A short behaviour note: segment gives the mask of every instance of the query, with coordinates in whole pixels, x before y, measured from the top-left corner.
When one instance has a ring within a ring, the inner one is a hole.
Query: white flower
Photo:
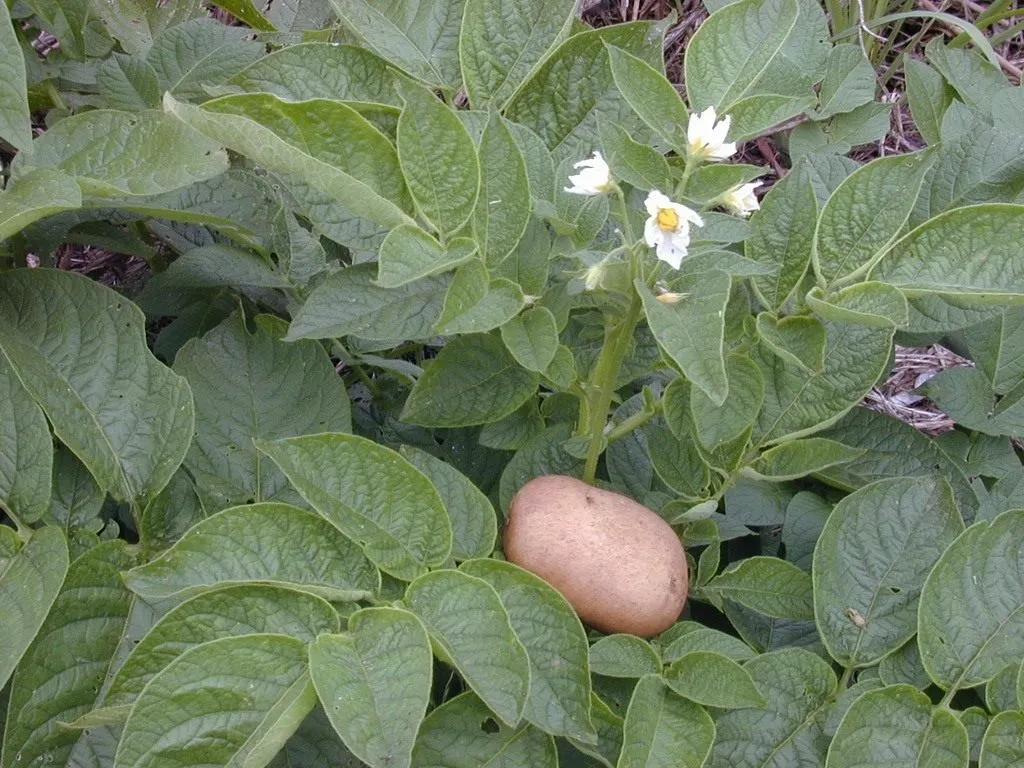
[[[667,196],[657,190],[652,190],[646,199],[645,204],[649,217],[645,223],[644,232],[645,241],[650,246],[656,248],[657,257],[678,270],[686,253],[690,241],[689,230],[690,224],[703,227],[703,220],[697,213],[685,206],[671,201]]]
[[[573,168],[584,169],[578,174],[568,176],[572,186],[563,188],[565,191],[574,194],[594,196],[609,192],[614,186],[609,167],[599,152],[594,151],[592,158],[586,159],[576,163]]]
[[[715,161],[727,159],[736,152],[736,143],[725,141],[732,120],[728,115],[716,124],[717,116],[713,105],[700,114],[690,114],[687,131],[687,138],[691,155]]]
[[[722,195],[720,199],[722,203],[737,215],[746,217],[753,211],[759,210],[759,202],[754,192],[762,184],[757,181],[740,185],[731,189]]]
[[[602,261],[597,264],[588,268],[584,275],[585,291],[593,291],[601,287],[606,268],[604,261]]]

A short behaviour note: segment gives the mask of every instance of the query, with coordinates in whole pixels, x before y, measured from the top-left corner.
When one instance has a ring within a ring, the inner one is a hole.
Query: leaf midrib
[[[118,454],[105,431],[100,424],[96,413],[90,409],[77,390],[63,374],[51,364],[49,360],[31,344],[21,342],[34,354],[38,354],[40,360],[49,371],[52,378],[64,384],[68,393],[73,396],[73,400],[85,411],[96,430],[101,437],[101,443],[107,448],[116,468],[116,473],[122,478],[122,489],[130,500],[134,500],[137,494],[130,481],[121,462]],[[46,411],[20,374],[18,367],[10,357],[3,342],[6,322],[0,319],[0,353],[24,389],[41,408]]]

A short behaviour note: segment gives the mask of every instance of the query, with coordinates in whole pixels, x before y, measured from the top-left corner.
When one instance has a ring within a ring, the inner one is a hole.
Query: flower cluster
[[[691,226],[703,227],[704,220],[696,211],[672,200],[660,190],[652,190],[644,201],[648,216],[644,228],[644,240],[648,246],[654,248],[659,259],[679,269],[689,247]],[[697,161],[713,162],[729,159],[736,151],[736,143],[726,141],[732,119],[725,115],[720,121],[714,107],[709,107],[702,112],[691,115],[687,126],[688,164]],[[594,152],[592,157],[576,163],[573,167],[580,172],[569,176],[570,186],[564,187],[565,192],[578,195],[593,196],[619,191],[608,164],[599,152]],[[759,209],[759,203],[754,191],[761,185],[757,181],[738,185],[728,190],[713,201],[725,207],[735,214],[744,217]],[[588,271],[586,283],[588,289],[592,289],[600,283],[601,265]]]

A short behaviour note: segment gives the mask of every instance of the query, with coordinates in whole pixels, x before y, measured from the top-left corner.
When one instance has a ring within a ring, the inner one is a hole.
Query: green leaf
[[[437,333],[447,336],[462,334],[482,333],[499,327],[516,316],[526,304],[526,299],[520,286],[505,278],[490,279],[487,269],[481,261],[473,260],[457,270],[449,285],[440,317],[433,327]]]
[[[428,478],[393,450],[362,437],[337,433],[327,433],[273,441],[256,441],[257,448],[273,460],[307,501],[326,519],[361,546],[370,560],[392,576],[408,581],[424,573],[428,567],[442,565],[450,555],[452,534],[450,522],[441,498]]]
[[[600,143],[614,178],[618,178],[639,189],[668,189],[672,182],[671,169],[663,155],[648,144],[635,141],[626,128],[614,123],[600,123],[599,128]]]
[[[710,651],[693,651],[684,654],[670,664],[664,673],[665,683],[679,695],[704,706],[728,709],[751,707],[757,708],[764,707],[766,703],[750,675],[740,664],[723,654]]]
[[[885,685],[892,685],[903,683],[912,685],[920,691],[932,684],[921,662],[916,637],[906,643],[896,651],[883,658],[878,667],[880,681]]]
[[[676,696],[657,675],[648,675],[641,679],[634,690],[625,718],[622,749],[617,768],[699,768],[705,764],[715,738],[715,726],[709,714],[699,706]]]
[[[33,142],[31,156],[20,156],[14,167],[19,171],[23,164],[35,168],[50,168],[74,177],[84,192],[102,197],[125,195],[152,195],[171,191],[218,175],[229,168],[226,151],[193,129],[165,115],[153,111],[132,113],[109,110],[94,110],[66,118],[49,129]]]
[[[114,763],[114,768],[159,768],[172,762],[184,765],[266,765],[315,705],[316,697],[307,669],[306,644],[298,639],[276,634],[255,634],[216,640],[191,648],[156,675],[139,696],[125,725]]]
[[[1019,706],[1017,684],[1020,675],[1021,663],[1014,661],[1006,666],[984,685],[984,698],[987,709],[994,714],[999,712],[1017,710]],[[926,672],[925,674],[926,681],[928,678]]]
[[[97,17],[109,34],[120,42],[122,47],[130,54],[139,54],[149,48],[155,37],[159,37],[164,32],[198,16],[205,16],[205,8],[195,0],[188,0],[169,7],[157,5],[140,0],[117,0],[100,5],[83,3],[88,9],[83,22],[95,23],[92,17]],[[95,32],[94,26],[92,30],[82,29],[88,45],[89,39]],[[65,7],[71,4],[63,3]]]
[[[457,427],[496,421],[517,409],[536,391],[539,376],[520,367],[495,335],[477,335],[457,337],[448,343],[419,379],[408,397],[401,417],[403,421],[424,426]]]
[[[280,341],[267,317],[257,318],[254,334],[248,331],[241,313],[236,313],[202,337],[192,339],[177,353],[174,372],[184,376],[191,386],[196,406],[195,437],[184,462],[203,497],[215,500],[215,508],[268,500],[288,488],[284,475],[257,451],[253,440],[269,440],[301,434],[351,430],[350,406],[344,387],[322,347],[310,340],[290,345]]]
[[[908,685],[897,685],[865,693],[853,703],[841,722],[829,750],[826,768],[836,768],[906,766],[916,768],[962,768],[968,764],[968,739],[966,729],[949,709],[934,707],[926,695]]]
[[[775,184],[762,201],[761,209],[751,217],[751,234],[744,244],[744,254],[749,259],[777,269],[776,275],[754,276],[752,283],[768,307],[774,309],[780,308],[803,278],[811,258],[818,212],[818,202],[811,179],[813,169],[808,161],[799,161],[782,180]]]
[[[816,437],[788,441],[767,450],[752,464],[752,469],[760,475],[775,481],[795,480],[831,466],[847,463],[856,459],[864,453],[864,449],[852,448],[829,439]]]
[[[7,6],[5,4],[0,10],[0,105],[0,136],[16,149],[28,150],[32,142],[31,119],[29,104],[24,55],[18,41]]]
[[[249,250],[214,244],[191,249],[176,259],[162,272],[155,274],[147,284],[143,295],[151,294],[155,291],[175,291],[219,287],[290,288],[290,283],[263,258]],[[145,305],[145,297],[139,300]]]
[[[450,464],[416,448],[403,445],[400,450],[402,456],[411,464],[430,479],[443,501],[449,517],[453,533],[451,556],[458,561],[487,556],[494,550],[497,531],[497,517],[489,499],[475,486],[471,480]]]
[[[228,96],[206,102],[200,116],[210,132],[226,134],[225,141],[238,143],[233,148],[251,157],[269,170],[294,174],[345,207],[351,213],[386,227],[412,221],[403,212],[410,209],[412,200],[406,187],[396,150],[390,140],[353,107],[327,98],[292,103],[269,94],[259,93]],[[255,135],[234,136],[244,122],[259,124]],[[286,144],[267,156],[278,141]],[[253,141],[257,134],[266,137],[262,143]]]
[[[1024,431],[1024,416],[1021,405],[1022,390],[1017,386],[1001,398],[997,397],[985,375],[975,367],[947,368],[928,381],[921,389],[940,408],[952,419],[966,428],[992,435],[1016,435]]]
[[[48,169],[34,169],[19,176],[17,180],[9,182],[6,189],[0,192],[0,240],[6,240],[37,220],[64,211],[80,208],[82,204],[82,193],[74,178],[59,171]]]
[[[808,305],[821,319],[852,323],[873,327],[905,327],[909,322],[909,308],[905,296],[897,289],[887,284],[870,281],[856,284],[827,295],[819,286],[814,288],[804,297]]]
[[[153,498],[167,483],[182,460],[190,442],[194,420],[192,398],[187,382],[157,361],[146,346],[143,312],[121,295],[81,275],[63,271],[38,269],[8,272],[0,285],[0,353],[48,417],[56,436],[82,460],[102,488],[117,499],[137,503]]]
[[[444,276],[422,279],[396,289],[379,287],[375,281],[376,265],[371,262],[352,266],[327,277],[312,290],[304,303],[294,315],[286,340],[330,338],[352,335],[371,340],[418,339],[429,338],[440,313],[450,280]]]
[[[796,620],[808,620],[814,617],[811,576],[794,565],[778,558],[763,556],[755,556],[743,560],[728,568],[709,582],[704,589],[721,597],[733,600],[766,616]]]
[[[471,105],[478,109],[491,102],[500,105],[507,100],[549,49],[564,35],[573,18],[574,4],[568,0],[519,0],[512,2],[493,0],[467,0],[463,19],[459,45],[462,74]]]
[[[862,273],[898,237],[912,212],[925,175],[931,165],[932,157],[927,153],[880,158],[861,167],[843,181],[826,203],[820,214],[815,235],[814,267],[819,279],[831,282],[839,278]]]
[[[1008,307],[997,315],[964,329],[963,335],[970,357],[989,380],[994,391],[999,394],[1007,394],[1024,376],[1024,307]]]
[[[454,89],[460,82],[458,41],[465,0],[453,0],[441,9],[423,0],[401,0],[397,3],[383,0],[330,0],[330,4],[344,24],[366,47],[418,78],[443,88]]]
[[[1024,237],[1024,205],[987,204],[955,209],[932,218],[892,245],[871,272],[871,279],[889,283],[910,295],[935,293],[956,294],[962,299],[968,296],[984,299],[1013,298],[1024,294],[1024,271],[1018,262],[1014,244]],[[980,252],[985,252],[985,260],[978,260],[975,255]]]
[[[1024,572],[1021,561],[1024,556],[1024,510],[1003,512],[990,523],[979,522],[967,529],[941,556],[925,582],[920,601],[918,631],[922,661],[932,680],[946,689],[958,689],[979,684],[993,677],[1007,664],[1024,657]]]
[[[561,474],[579,477],[583,468],[583,460],[576,457],[566,451],[564,446],[571,436],[572,426],[563,422],[550,426],[530,439],[523,447],[519,449],[505,467],[501,475],[499,490],[499,509],[506,510],[516,492],[532,478],[547,474]]]
[[[553,738],[528,723],[514,729],[496,720],[487,705],[470,691],[448,701],[430,713],[420,727],[413,754],[413,766],[457,768],[557,768],[558,760]]]
[[[358,760],[344,745],[331,725],[322,707],[318,703],[287,742],[281,752],[268,764],[268,768],[364,768],[365,764]]]
[[[660,302],[641,280],[635,285],[640,294],[652,333],[665,352],[695,386],[704,392],[713,404],[721,406],[729,393],[724,356],[724,335],[725,309],[730,292],[731,280],[725,272],[714,271],[695,275],[685,275],[672,286],[683,297],[672,305]]]
[[[807,491],[800,491],[787,504],[782,533],[782,542],[785,547],[785,558],[804,570],[811,570],[814,549],[824,524],[831,512],[833,506],[815,494]]]
[[[61,727],[92,708],[125,628],[132,597],[121,582],[120,571],[131,566],[134,559],[124,541],[110,541],[97,546],[73,563],[50,613],[21,662],[11,687],[1,764],[5,767],[50,762],[64,764],[80,733]],[[45,538],[61,542],[57,529],[45,528],[22,550],[22,556],[28,555],[36,538],[44,539],[43,530],[52,532]],[[4,615],[16,617],[29,606],[24,599],[19,606],[4,607]],[[15,638],[21,627],[14,626],[6,637]],[[5,585],[12,574],[9,570],[2,579]],[[60,558],[59,552],[49,556]]]
[[[23,523],[34,523],[45,514],[50,504],[53,458],[54,450],[48,424],[42,410],[32,399],[4,359],[0,356],[0,506],[15,514]]]
[[[445,272],[469,260],[475,255],[477,245],[467,238],[456,238],[443,245],[422,229],[411,225],[402,225],[391,230],[381,245],[378,254],[378,273],[376,284],[384,288],[398,288],[425,277]]]
[[[944,551],[964,528],[948,482],[931,478],[894,478],[869,484],[838,502],[827,520],[815,550],[813,566],[815,613],[821,637],[830,654],[844,667],[868,666],[897,650],[917,632],[918,600],[926,577]]]
[[[508,118],[531,129],[541,137],[557,162],[567,159],[579,161],[596,148],[597,122],[625,123],[631,119],[632,110],[616,88],[608,63],[606,44],[618,47],[653,65],[661,62],[661,27],[648,21],[614,25],[578,33],[562,43],[539,64],[510,100],[505,113]]]
[[[141,56],[131,56],[116,52],[100,65],[96,72],[96,87],[102,98],[103,106],[113,109],[128,111],[139,111],[159,107],[161,95],[160,87],[155,71]]]
[[[485,581],[496,590],[508,614],[514,632],[526,650],[530,668],[529,692],[522,717],[544,732],[594,745],[598,737],[590,718],[591,685],[586,634],[574,610],[562,595],[540,578],[510,563],[493,560],[477,559],[461,564],[460,570]]]
[[[980,755],[981,744],[991,718],[981,706],[974,706],[962,711],[955,711],[954,713],[967,730],[969,743],[969,759],[976,763]]]
[[[261,58],[234,76],[230,82],[249,92],[271,93],[286,101],[303,101],[311,99],[328,99],[348,102],[350,106],[366,114],[372,114],[372,108],[383,113],[382,105],[396,107],[392,112],[396,118],[401,103],[393,83],[393,71],[386,61],[365,48],[353,45],[318,42],[307,42],[283,47]]]
[[[409,766],[417,730],[426,713],[430,697],[433,663],[429,639],[421,622],[414,615],[396,608],[378,607],[360,610],[349,617],[347,633],[321,635],[309,648],[310,673],[318,695],[333,726],[352,753],[370,766],[393,766],[397,768]]]
[[[211,89],[226,82],[241,69],[261,58],[265,53],[265,47],[244,28],[224,24],[214,18],[200,17],[169,28],[157,38],[146,54],[146,60],[156,75],[160,93],[171,93],[175,98],[191,101],[207,100]]]
[[[792,315],[780,318],[767,312],[757,314],[756,327],[759,338],[777,356],[811,373],[821,372],[823,368],[826,339],[826,331],[822,323],[813,317]]]
[[[215,0],[216,5],[226,10],[249,27],[263,31],[276,31],[275,27],[262,15],[253,3],[253,0]]]
[[[742,0],[724,7],[698,29],[687,48],[685,60],[685,80],[691,109],[697,112],[714,105],[720,117],[729,113],[733,119],[731,135],[735,139],[749,137],[801,112],[813,102],[813,84],[821,80],[829,50],[826,21],[819,4],[795,0]]]
[[[530,220],[531,192],[527,164],[508,123],[495,112],[490,117],[482,135],[479,148],[480,168],[480,189],[473,217],[474,236],[487,265],[496,265],[506,258],[523,238]],[[478,0],[475,5],[486,4],[484,0]]]
[[[405,104],[398,121],[397,132],[397,149],[400,164],[414,201],[425,219],[438,231],[443,239],[462,227],[470,217],[476,204],[480,183],[480,169],[473,140],[453,110],[439,100],[429,91],[413,84],[400,83],[399,92]]]
[[[662,654],[663,660],[670,664],[686,654],[693,652],[711,652],[723,655],[737,662],[745,662],[757,654],[739,638],[692,621],[678,622],[658,639],[671,639]]]
[[[705,489],[708,482],[708,466],[689,432],[681,438],[676,437],[662,419],[657,419],[646,425],[647,449],[651,464],[658,477],[669,487],[685,498],[697,500],[706,496]]]
[[[824,715],[833,702],[837,687],[836,678],[829,664],[816,655],[801,649],[789,648],[760,656],[748,662],[744,667],[767,703],[765,707],[731,710],[716,718],[717,737],[706,768],[760,768],[771,766],[823,765],[829,741],[823,732]]]
[[[666,140],[671,147],[681,154],[686,153],[689,147],[686,131],[689,115],[679,94],[663,73],[640,58],[609,44],[608,52],[612,75],[616,86],[631,107],[654,132]]]
[[[511,414],[498,421],[487,424],[479,432],[478,441],[481,445],[499,450],[517,450],[525,445],[531,439],[543,431],[545,426],[543,418],[538,409],[536,401],[529,400]]]
[[[799,159],[833,154],[840,155],[851,152],[852,148],[882,141],[890,128],[892,105],[887,103],[870,102],[845,113],[839,114],[821,122],[805,122],[796,126],[789,134],[789,151],[792,158]]]
[[[728,393],[724,402],[717,406],[702,390],[694,388],[690,390],[689,406],[698,440],[707,450],[712,450],[741,436],[755,422],[763,400],[764,381],[759,369],[746,355],[733,354],[726,357],[725,363],[728,381]]]
[[[541,373],[545,372],[551,364],[559,345],[558,329],[554,315],[545,306],[537,306],[526,310],[501,327],[501,337],[506,347],[520,365],[530,371]]]
[[[330,196],[354,214],[386,227],[412,222],[403,210],[406,203],[405,192],[396,193],[402,186],[396,155],[388,140],[354,110],[341,103],[321,100],[289,104],[269,94],[230,96],[208,102],[202,108],[175,100],[173,96],[164,94],[164,109],[178,119],[271,171],[295,175],[316,189]]]
[[[872,328],[830,321],[825,322],[826,342],[821,372],[811,373],[773,354],[762,346],[755,348],[754,359],[761,368],[765,379],[765,401],[755,429],[755,441],[762,445],[816,432],[836,422],[862,399],[888,367],[893,328]]]
[[[922,61],[908,56],[904,61],[904,71],[906,82],[907,99],[915,125],[929,146],[940,143],[940,130],[943,115],[953,100],[953,91],[938,73]]]
[[[595,692],[591,697],[591,715],[595,725],[598,736],[598,743],[594,745],[574,740],[569,740],[577,750],[593,758],[600,764],[609,768],[615,768],[621,751],[623,732],[623,718],[616,714]]]
[[[824,119],[843,112],[848,112],[855,108],[873,100],[875,91],[875,74],[874,69],[859,45],[845,43],[834,46],[829,53],[825,71],[818,95],[818,103],[814,113],[814,119]]]
[[[66,537],[70,538],[76,531],[87,530],[99,533],[105,523],[100,517],[105,495],[83,464],[66,448],[58,447],[53,456],[52,494],[48,511],[43,519],[50,524],[56,524],[64,529]],[[176,473],[168,487],[173,484]]]
[[[217,587],[249,583],[276,584],[299,589],[336,601],[364,599],[380,590],[379,574],[357,547],[324,518],[292,506],[276,503],[263,503],[226,509],[200,522],[169,550],[157,558],[126,573],[125,582],[129,588],[147,599],[194,595]]]
[[[163,616],[132,650],[112,681],[104,701],[105,706],[112,707],[131,705],[152,678],[185,652],[198,645],[225,637],[267,633],[292,636],[307,643],[313,642],[318,635],[339,631],[338,615],[326,600],[308,592],[270,585],[240,585],[204,592],[182,603]]]
[[[596,674],[612,677],[637,679],[649,674],[658,674],[661,670],[661,661],[656,650],[646,641],[634,635],[622,634],[612,634],[600,638],[590,647],[589,660],[591,671]]]
[[[438,570],[419,577],[407,589],[404,602],[423,622],[445,660],[454,665],[469,685],[504,723],[515,726],[521,720],[527,700],[530,678],[530,664],[527,653],[512,627],[509,616],[496,590],[484,580],[454,570]]]
[[[1024,190],[1024,178],[1021,173],[1024,163],[1024,136],[1016,129],[989,126],[985,121],[977,121],[975,112],[968,110],[958,101],[945,114],[944,126],[947,134],[937,151],[935,165],[922,192],[911,222],[914,227],[932,216],[967,205],[991,202],[1019,201]],[[960,109],[967,113],[968,123],[961,128],[962,134],[952,135],[949,125],[955,116],[962,114]]]
[[[982,742],[978,768],[1019,768],[1024,762],[1024,712],[1002,712],[993,718],[989,725]]]

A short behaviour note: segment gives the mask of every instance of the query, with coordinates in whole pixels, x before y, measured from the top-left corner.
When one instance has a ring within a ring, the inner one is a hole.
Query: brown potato
[[[503,538],[505,558],[547,580],[565,596],[585,623],[603,632],[622,632],[645,636],[658,634],[673,624],[682,611],[688,591],[688,570],[683,546],[672,528],[653,511],[622,495],[597,488],[571,477],[552,475],[534,478],[521,488],[511,502]]]

